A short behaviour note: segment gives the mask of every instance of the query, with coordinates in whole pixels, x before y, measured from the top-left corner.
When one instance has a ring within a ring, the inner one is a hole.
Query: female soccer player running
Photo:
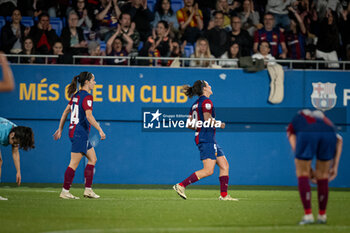
[[[223,200],[238,201],[238,199],[232,198],[227,193],[229,177],[229,164],[220,146],[216,142],[215,135],[216,129],[213,127],[207,127],[201,126],[203,127],[191,128],[195,130],[195,141],[200,152],[200,158],[203,163],[203,169],[197,171],[181,182],[173,186],[173,188],[182,199],[187,199],[185,193],[185,189],[188,185],[213,174],[216,163],[220,169],[219,179],[220,183],[221,194],[218,200]],[[211,126],[218,123],[215,119],[215,109],[212,102],[209,98],[213,93],[210,85],[205,80],[197,80],[191,88],[189,85],[184,86],[184,93],[191,98],[196,95],[199,96],[198,100],[193,104],[190,110],[190,121],[194,120],[197,121],[209,121]],[[221,123],[221,128],[225,128],[225,123]]]
[[[94,75],[89,72],[81,72],[79,75],[74,77],[71,83],[68,87],[68,96],[72,98],[61,116],[59,127],[54,134],[54,139],[57,140],[61,138],[62,131],[69,112],[71,112],[71,116],[69,128],[69,136],[72,143],[71,152],[71,158],[70,163],[65,173],[63,188],[60,197],[64,199],[80,199],[72,195],[69,191],[71,185],[74,178],[76,168],[78,167],[79,163],[83,156],[87,156],[88,162],[84,172],[85,180],[85,186],[84,197],[93,198],[99,198],[100,196],[94,193],[91,187],[93,179],[94,167],[97,160],[95,152],[90,142],[88,137],[91,125],[95,127],[98,131],[103,141],[106,137],[100,126],[92,115],[93,103],[93,98],[90,93],[96,83]],[[78,81],[81,87],[79,91],[76,93]]]
[[[27,151],[34,148],[34,136],[33,132],[31,128],[22,126],[18,126],[12,122],[4,118],[0,118],[0,145],[5,146],[12,145],[12,155],[15,167],[17,172],[16,175],[16,181],[19,186],[21,184],[21,180],[20,159],[19,148]],[[1,171],[2,162],[1,150],[0,152],[0,179],[1,177]],[[8,199],[0,196],[0,200],[6,200]]]
[[[334,179],[337,175],[338,167],[342,149],[342,137],[336,133],[333,123],[319,110],[314,111],[306,110],[302,110],[295,116],[289,125],[287,131],[288,138],[295,155],[296,174],[298,178],[298,185],[300,196],[304,209],[305,214],[299,224],[301,225],[313,223],[314,219],[311,208],[311,192],[309,180],[311,171],[311,163],[315,154],[317,159],[316,164],[316,172],[319,212],[317,222],[320,223],[326,223],[327,219],[326,213],[326,209],[328,198],[328,182]]]

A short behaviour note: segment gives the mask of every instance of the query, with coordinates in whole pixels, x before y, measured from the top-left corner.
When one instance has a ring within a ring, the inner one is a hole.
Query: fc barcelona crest
[[[313,91],[311,97],[311,101],[313,106],[317,109],[324,111],[332,109],[336,104],[337,97],[335,91],[336,83],[328,83],[330,82],[324,83],[319,82],[317,83],[312,83],[313,87]]]

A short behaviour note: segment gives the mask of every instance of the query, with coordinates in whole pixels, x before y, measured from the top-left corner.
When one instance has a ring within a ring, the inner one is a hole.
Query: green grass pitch
[[[2,184],[0,188],[0,195],[10,199],[6,201],[0,201],[0,233],[15,232],[65,232],[69,233],[118,232],[128,233],[135,232],[156,233],[163,232],[218,233],[237,232],[278,233],[295,232],[302,233],[311,232],[350,233],[350,189],[331,189],[327,212],[328,218],[328,224],[324,225],[315,224],[306,226],[297,225],[303,214],[298,192],[295,187],[284,187],[231,186],[229,192],[231,196],[239,198],[239,202],[217,201],[219,195],[218,186],[206,186],[194,185],[186,190],[188,200],[183,200],[173,191],[171,186],[147,186],[125,185],[114,186],[104,185],[95,185],[93,190],[102,197],[96,200],[82,198],[83,189],[81,185],[74,184],[71,192],[82,199],[78,200],[63,200],[59,198],[60,188],[58,184],[44,185],[33,185],[25,184],[19,188]],[[317,215],[317,194],[315,189],[312,194],[313,215]]]

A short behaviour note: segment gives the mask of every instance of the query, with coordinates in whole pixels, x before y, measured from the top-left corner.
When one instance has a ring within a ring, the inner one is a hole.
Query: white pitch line
[[[169,228],[124,228],[102,229],[82,229],[68,230],[58,231],[44,232],[47,233],[86,233],[109,232],[118,232],[122,233],[135,232],[184,232],[213,232],[221,230],[226,232],[229,231],[251,231],[255,232],[259,231],[284,230],[300,230],[304,229],[321,230],[346,230],[350,229],[350,226],[344,225],[328,226],[330,225],[316,225],[300,226],[296,225],[294,226],[253,226],[241,227],[243,226],[237,227],[191,227]]]
[[[8,188],[0,188],[0,191],[6,190],[7,191],[23,192],[45,192],[52,193],[56,192],[59,193],[59,191],[48,190],[34,189],[24,189]]]

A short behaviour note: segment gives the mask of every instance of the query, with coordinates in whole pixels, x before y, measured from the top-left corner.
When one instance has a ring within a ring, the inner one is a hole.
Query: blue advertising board
[[[285,70],[284,99],[280,104],[272,104],[268,102],[270,79],[266,70],[256,73],[246,73],[241,70],[219,69],[200,69],[178,68],[71,66],[12,65],[12,69],[16,80],[16,90],[10,93],[0,93],[0,116],[7,118],[19,125],[31,126],[35,133],[36,148],[28,152],[21,151],[22,182],[63,182],[64,172],[70,160],[70,142],[68,138],[68,122],[66,123],[62,139],[54,142],[52,136],[58,126],[61,115],[68,102],[65,89],[75,75],[83,71],[93,72],[97,83],[92,93],[94,100],[93,114],[106,133],[107,139],[98,143],[96,149],[98,160],[94,179],[94,183],[145,184],[172,184],[180,181],[202,167],[194,140],[194,134],[191,130],[175,132],[148,132],[143,129],[143,108],[189,108],[196,99],[188,99],[181,91],[183,84],[192,84],[198,79],[208,81],[213,90],[212,101],[217,109],[229,109],[232,115],[240,108],[246,108],[255,114],[254,120],[270,109],[286,109],[313,108],[311,94],[320,90],[313,87],[318,83],[322,83],[324,89],[327,82],[335,85],[336,104],[333,108],[342,108],[347,114],[350,97],[350,73],[335,71],[309,71]],[[230,164],[230,185],[296,185],[293,154],[291,150],[284,130],[293,114],[285,114],[280,122],[278,113],[271,112],[271,121],[282,126],[282,130],[273,131],[268,129],[261,131],[250,130],[252,121],[249,117],[231,117],[221,110],[221,118],[229,122],[228,129],[237,121],[244,126],[242,130],[217,130],[217,140],[223,149]],[[337,122],[344,140],[344,149],[337,179],[330,184],[335,187],[350,187],[350,171],[345,168],[350,165],[348,140],[349,134],[346,130],[349,120],[349,113]],[[2,147],[3,167],[2,182],[15,182],[15,169],[12,161],[10,148]],[[202,180],[198,184],[218,184],[218,168],[212,176]],[[83,183],[84,160],[77,170],[75,182]],[[93,128],[90,135],[94,136],[98,133]],[[328,111],[331,116],[334,109]]]

